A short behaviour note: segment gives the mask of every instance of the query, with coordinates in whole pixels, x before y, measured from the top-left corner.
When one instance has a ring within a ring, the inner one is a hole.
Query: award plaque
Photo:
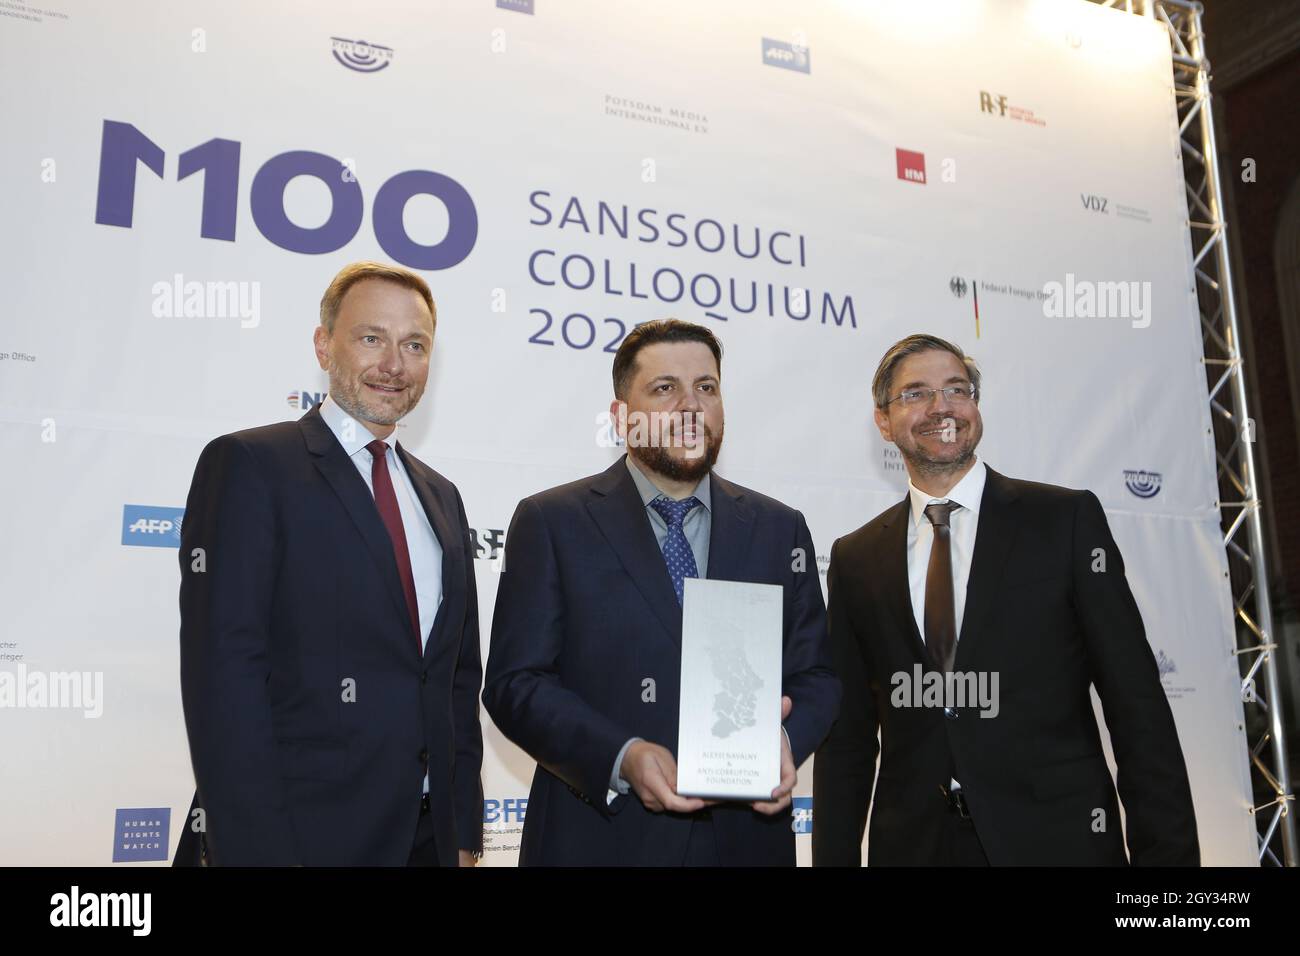
[[[783,594],[781,586],[694,578],[686,578],[684,585],[678,752],[678,793],[684,796],[738,800],[768,800],[780,782]]]

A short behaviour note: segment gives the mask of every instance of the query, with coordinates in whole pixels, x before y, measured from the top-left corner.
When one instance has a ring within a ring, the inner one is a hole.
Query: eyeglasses
[[[938,388],[906,389],[894,398],[888,401],[886,405],[899,401],[905,407],[913,407],[921,405],[928,405],[936,394],[941,393],[952,404],[962,404],[974,400],[977,394],[977,389],[972,383],[961,384]]]

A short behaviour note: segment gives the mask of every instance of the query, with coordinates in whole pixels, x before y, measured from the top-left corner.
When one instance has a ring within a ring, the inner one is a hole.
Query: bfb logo
[[[288,394],[287,401],[290,407],[304,411],[322,403],[327,393],[303,391],[292,391]]]
[[[1124,470],[1125,485],[1131,493],[1141,498],[1148,499],[1154,497],[1161,490],[1162,477],[1160,473],[1142,470]]]
[[[504,799],[484,799],[484,824],[499,823],[523,823],[526,815],[528,798],[506,798]]]
[[[811,834],[813,826],[813,799],[809,797],[793,797],[792,802],[792,829],[795,834]]]
[[[122,535],[122,545],[179,548],[184,509],[124,504]]]

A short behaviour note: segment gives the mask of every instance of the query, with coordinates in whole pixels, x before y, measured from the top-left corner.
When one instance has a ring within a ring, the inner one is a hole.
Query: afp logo
[[[765,64],[808,74],[810,73],[810,52],[807,46],[798,46],[782,41],[766,38],[762,38],[762,57]]]
[[[123,512],[122,545],[133,546],[179,548],[184,509],[126,504]]]
[[[392,48],[363,41],[355,41],[338,37],[331,37],[334,58],[343,65],[357,72],[374,73],[382,70],[390,65],[393,55]]]
[[[1152,498],[1159,493],[1162,483],[1162,474],[1144,470],[1124,470],[1125,484],[1129,491],[1139,498],[1148,499]]]

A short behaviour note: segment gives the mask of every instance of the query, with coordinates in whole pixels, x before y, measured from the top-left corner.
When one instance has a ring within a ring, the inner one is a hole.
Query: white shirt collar
[[[975,464],[950,492],[947,497],[937,498],[920,490],[909,480],[908,487],[913,523],[918,527],[925,521],[924,510],[927,505],[936,501],[952,501],[968,511],[978,514],[986,480],[987,469],[982,460],[977,459]]]
[[[350,458],[366,448],[375,437],[365,425],[346,412],[329,394],[319,405],[321,419],[327,424]],[[391,449],[395,447],[394,436],[391,435],[385,440]],[[353,436],[350,440],[344,439],[347,432]],[[347,428],[348,422],[352,423],[352,428]]]

